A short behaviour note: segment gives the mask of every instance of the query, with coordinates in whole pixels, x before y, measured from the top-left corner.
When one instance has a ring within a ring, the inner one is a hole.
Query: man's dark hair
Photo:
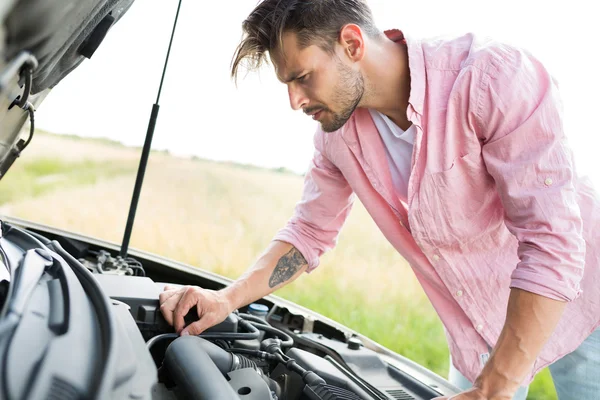
[[[302,48],[314,44],[329,52],[333,52],[334,46],[338,39],[342,27],[348,24],[357,24],[368,36],[375,37],[381,32],[376,28],[370,9],[364,0],[264,0],[254,9],[242,24],[243,38],[236,50],[232,63],[231,75],[236,79],[241,62],[245,60],[248,69],[258,69],[266,59],[266,53],[281,47],[283,34],[287,32],[297,33],[298,45]]]

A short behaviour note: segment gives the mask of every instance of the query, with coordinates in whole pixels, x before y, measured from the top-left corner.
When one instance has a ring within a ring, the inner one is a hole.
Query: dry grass
[[[302,177],[263,170],[248,169],[211,162],[180,159],[156,153],[150,159],[132,238],[131,246],[165,256],[233,278],[239,275],[252,263],[291,214],[302,188]],[[311,308],[371,337],[384,345],[421,363],[442,375],[447,374],[448,354],[441,325],[410,268],[383,237],[361,204],[357,202],[342,232],[339,243],[335,250],[325,255],[318,269],[276,293]],[[135,173],[128,173],[94,184],[66,188],[3,206],[3,213],[115,242],[121,241],[134,182]],[[106,163],[129,162],[137,157],[140,151],[41,134],[28,156],[35,156],[53,149],[72,162],[90,159]],[[549,398],[546,376],[538,389],[533,389],[530,398]],[[4,182],[0,182],[0,192],[4,189]]]

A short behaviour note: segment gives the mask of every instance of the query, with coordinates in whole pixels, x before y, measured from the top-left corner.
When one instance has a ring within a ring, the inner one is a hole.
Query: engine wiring
[[[275,361],[285,366],[289,370],[295,372],[301,376],[305,384],[310,385],[325,384],[325,380],[320,377],[313,371],[308,370],[299,365],[296,360],[284,354],[280,347],[274,346],[270,350],[265,351],[248,349],[236,348],[227,349],[226,351],[236,354],[246,354],[261,359],[269,361]]]
[[[246,330],[246,332],[204,332],[196,336],[206,339],[217,340],[215,339],[236,340],[253,340],[258,338],[260,333],[256,326],[249,322],[242,319],[241,318],[237,324]],[[176,333],[165,333],[153,337],[146,342],[146,346],[149,351],[156,342],[168,339],[175,339],[181,336]]]
[[[100,250],[98,251],[89,251],[89,254],[95,258],[95,260],[81,259],[80,262],[90,269],[100,274],[104,274],[108,273],[113,274],[119,274],[145,277],[146,273],[141,262],[131,257],[122,258],[121,256],[113,257],[107,250]]]
[[[250,322],[253,326],[262,331],[270,333],[282,339],[280,345],[280,346],[284,348],[288,348],[293,346],[294,342],[291,336],[284,332],[280,330],[269,325],[265,325],[258,323],[254,322]]]

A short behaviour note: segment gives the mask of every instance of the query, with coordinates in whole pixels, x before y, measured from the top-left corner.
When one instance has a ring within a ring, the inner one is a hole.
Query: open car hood
[[[4,0],[0,5],[0,180],[28,143],[27,133],[21,138],[21,130],[30,117],[28,109],[37,107],[48,93],[50,89],[56,85],[86,58],[91,58],[109,30],[131,6],[134,0]]]

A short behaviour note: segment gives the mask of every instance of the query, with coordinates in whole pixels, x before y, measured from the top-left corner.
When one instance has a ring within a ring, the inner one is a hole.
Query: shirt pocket
[[[470,247],[475,243],[481,244],[482,239],[503,225],[503,209],[496,191],[494,180],[487,171],[480,152],[473,152],[456,159],[448,169],[438,172],[425,174],[420,187],[420,215],[427,238],[437,247],[448,247],[459,248]]]

